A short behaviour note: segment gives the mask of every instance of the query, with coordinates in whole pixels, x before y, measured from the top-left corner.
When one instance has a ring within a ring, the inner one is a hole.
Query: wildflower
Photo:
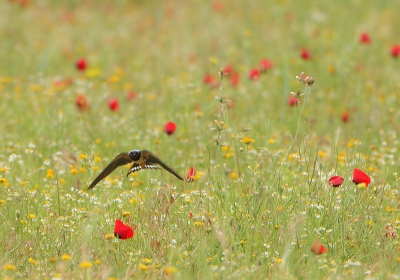
[[[145,258],[141,260],[141,262],[147,265],[147,264],[151,264],[152,262],[152,260],[148,258]]]
[[[303,48],[302,47],[300,54],[301,58],[305,60],[309,60],[311,59],[311,55],[309,51],[307,49]]]
[[[132,238],[134,234],[133,229],[129,226],[124,224],[121,220],[117,219],[115,223],[114,232],[114,234],[117,238],[122,239],[127,239]]]
[[[260,62],[260,72],[265,72],[273,67],[273,65],[272,61],[271,61],[267,59],[262,59]]]
[[[210,74],[206,74],[203,79],[204,84],[208,85],[213,88],[213,87],[217,87],[218,85],[217,79],[215,77]]]
[[[106,234],[105,236],[105,240],[109,240],[114,238],[115,237],[114,234]]]
[[[46,173],[46,178],[54,178],[54,173],[52,169],[48,169]]]
[[[260,71],[258,69],[254,68],[250,70],[249,73],[249,79],[252,80],[258,80],[260,77]]]
[[[87,261],[83,262],[80,264],[80,268],[87,269],[93,266],[94,265],[90,262]]]
[[[229,64],[223,68],[222,71],[224,74],[224,75],[228,75],[228,76],[233,73],[233,68],[231,64]]]
[[[140,270],[147,271],[149,270],[149,267],[146,265],[141,263],[138,265],[138,269]]]
[[[119,103],[117,99],[115,98],[111,98],[110,100],[109,98],[108,105],[111,111],[117,111],[119,108]]]
[[[28,262],[36,266],[37,264],[37,260],[36,262],[33,258],[29,257],[28,260]]]
[[[329,184],[333,186],[334,187],[338,187],[343,183],[344,179],[343,177],[339,176],[334,176],[329,179]]]
[[[386,232],[385,236],[387,237],[391,237],[392,239],[396,239],[397,237],[396,231],[395,230],[391,224],[389,224],[385,226]]]
[[[6,264],[8,265],[4,265],[3,268],[4,270],[9,271],[14,271],[16,270],[16,266],[11,264]]]
[[[189,182],[193,182],[194,180],[195,175],[196,177],[196,172],[194,168],[195,167],[191,167],[189,171],[186,176],[186,180]]]
[[[90,107],[89,106],[89,105],[87,100],[85,96],[81,95],[78,95],[75,102],[77,107],[78,107],[78,109],[82,111]]]
[[[61,260],[71,261],[69,260],[71,260],[71,256],[68,254],[64,254],[61,256]]]
[[[82,71],[82,72],[86,70],[87,68],[87,63],[85,59],[81,58],[82,59],[77,60],[75,64],[76,67],[78,71]]]
[[[236,172],[232,172],[230,175],[230,178],[233,179],[237,179],[237,173]]]
[[[233,72],[230,76],[230,83],[232,86],[237,87],[239,83],[240,79],[240,77],[239,73],[235,71],[236,72]]]
[[[312,244],[311,249],[311,250],[314,254],[319,255],[320,255],[329,251],[317,240]]]
[[[242,143],[246,143],[244,144],[248,145],[252,143],[256,142],[255,140],[246,136],[243,136],[245,137],[241,140],[239,141]]]
[[[30,214],[29,217],[31,219],[35,219],[36,217],[36,215],[32,214]]]
[[[291,106],[291,107],[299,104],[300,103],[300,99],[295,97],[292,95],[290,95],[288,102],[289,106]]]
[[[131,100],[136,99],[137,95],[135,92],[131,91],[129,91],[126,96],[128,100]]]
[[[370,184],[371,180],[369,176],[365,173],[362,171],[358,169],[354,168],[353,173],[353,182],[357,185],[361,183],[364,183],[366,187],[367,186]]]
[[[296,76],[296,78],[299,82],[303,84],[303,86],[309,86],[313,85],[316,79],[317,78],[310,77],[312,76],[308,76],[303,72],[301,72],[300,76]]]
[[[400,54],[400,45],[398,44],[395,45],[394,44],[391,50],[391,55],[395,58],[397,58]]]
[[[372,41],[368,33],[367,32],[363,32],[362,34],[361,32],[360,38],[360,42],[363,44],[371,44]]]
[[[122,216],[125,217],[126,216],[130,216],[131,214],[132,213],[128,211],[124,211],[123,213],[122,211]]]
[[[176,124],[173,122],[170,122],[166,123],[164,127],[164,131],[169,135],[171,135],[175,132],[176,128]]]
[[[342,121],[345,123],[347,123],[349,119],[349,114],[350,113],[346,112],[342,114],[341,117]]]
[[[176,267],[172,266],[168,267],[165,267],[164,269],[164,273],[168,275],[175,274],[179,271],[178,270]]]

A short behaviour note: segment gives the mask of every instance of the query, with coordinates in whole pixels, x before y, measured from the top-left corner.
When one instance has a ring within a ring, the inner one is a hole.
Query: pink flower
[[[260,77],[260,71],[258,69],[254,68],[250,70],[249,75],[249,79],[252,80],[258,80]]]
[[[333,186],[334,187],[338,187],[343,183],[344,179],[343,177],[339,176],[334,176],[329,179],[329,184]]]
[[[362,34],[361,32],[360,38],[360,42],[363,44],[371,44],[372,41],[368,33],[367,32],[363,32]]]
[[[164,132],[165,130],[166,134],[171,135],[175,132],[176,128],[176,124],[173,122],[169,122],[167,123],[166,123],[164,127]]]
[[[272,61],[271,61],[267,59],[262,59],[260,62],[260,70],[261,72],[265,72],[273,67],[273,65]]]
[[[303,48],[304,49],[301,49],[300,55],[302,59],[306,60],[310,60],[311,59],[311,55],[309,51],[307,49]]]
[[[391,55],[395,58],[397,58],[400,54],[400,45],[396,44],[398,45],[393,45],[392,49],[391,50]]]
[[[87,68],[87,63],[85,59],[82,58],[78,60],[75,64],[76,67],[78,71],[82,71],[82,72],[86,70]]]
[[[109,99],[108,104],[109,107],[111,111],[115,111],[119,110],[119,103],[117,99],[115,98],[111,98],[113,99]]]

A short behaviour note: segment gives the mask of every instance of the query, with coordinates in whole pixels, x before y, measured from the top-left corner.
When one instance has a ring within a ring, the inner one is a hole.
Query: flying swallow
[[[183,181],[183,178],[174,171],[153,154],[149,151],[145,150],[131,150],[133,151],[121,153],[114,158],[111,162],[97,177],[90,185],[88,189],[94,188],[96,184],[106,177],[118,167],[133,162],[133,163],[128,172],[127,176],[131,173],[138,171],[142,169],[156,169],[160,168],[159,166],[163,167],[166,170],[177,177],[179,179]]]

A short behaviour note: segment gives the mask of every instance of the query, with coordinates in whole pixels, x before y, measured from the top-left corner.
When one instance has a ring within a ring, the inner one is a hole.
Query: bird
[[[183,181],[183,178],[154,155],[154,154],[147,150],[132,150],[128,152],[123,152],[116,156],[108,165],[94,180],[89,186],[88,189],[92,189],[103,179],[113,172],[117,167],[125,165],[129,163],[134,162],[128,171],[127,176],[132,173],[133,173],[142,169],[159,169],[159,166],[163,167],[166,170],[177,177],[178,179]]]

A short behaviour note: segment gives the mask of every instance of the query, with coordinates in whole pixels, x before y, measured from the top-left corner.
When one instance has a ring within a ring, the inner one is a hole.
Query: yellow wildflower
[[[150,259],[146,258],[145,258],[141,260],[142,263],[147,264],[151,264],[152,262]]]
[[[114,238],[115,237],[114,234],[106,234],[105,237],[106,240],[109,240]]]
[[[241,140],[239,141],[242,143],[246,143],[244,144],[248,145],[252,143],[256,142],[255,140],[246,136],[243,136],[245,137]]]
[[[87,261],[83,262],[80,264],[80,268],[87,269],[93,266],[94,265],[90,262]]]
[[[29,257],[28,260],[28,262],[36,266],[37,264],[37,263],[33,258]]]
[[[35,216],[37,215],[31,214],[30,213],[29,218],[33,219],[37,217]]]
[[[101,261],[98,259],[96,259],[95,262],[98,266],[99,265],[101,264]]]
[[[79,156],[79,159],[86,159],[86,155],[83,153],[82,152]]]
[[[233,172],[231,173],[230,174],[231,179],[237,179],[237,173]]]
[[[138,265],[138,269],[141,270],[148,271],[149,269],[150,268],[146,265],[141,263]]]
[[[62,260],[70,261],[71,260],[71,256],[67,254],[63,254],[61,257]]]
[[[6,264],[8,265],[3,266],[3,269],[7,271],[15,271],[16,270],[16,266],[15,266],[11,264]]]
[[[125,217],[126,216],[130,216],[131,214],[132,213],[128,211],[124,211],[123,213],[122,211],[122,216]]]
[[[174,274],[175,274],[179,271],[178,270],[176,267],[172,266],[168,267],[165,267],[164,270],[165,274],[169,275]]]

